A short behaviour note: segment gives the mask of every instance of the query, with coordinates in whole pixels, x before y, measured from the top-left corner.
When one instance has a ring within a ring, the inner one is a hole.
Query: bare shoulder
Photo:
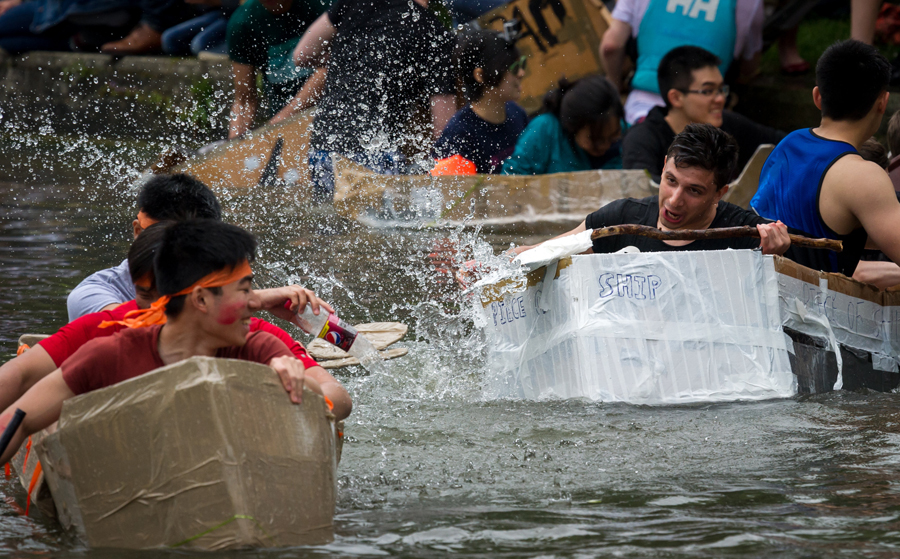
[[[869,183],[872,181],[879,182],[883,180],[890,184],[890,180],[885,170],[874,162],[868,161],[856,154],[849,154],[837,160],[827,172],[825,176],[825,181],[830,182],[840,182],[840,184],[859,185],[861,187],[863,182]]]

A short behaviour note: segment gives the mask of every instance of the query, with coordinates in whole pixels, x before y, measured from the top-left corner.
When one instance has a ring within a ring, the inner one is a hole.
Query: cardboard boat
[[[370,224],[382,223],[414,226],[429,225],[453,226],[461,224],[502,226],[528,223],[532,225],[551,224],[577,224],[588,214],[612,201],[625,197],[641,198],[658,193],[646,172],[638,170],[600,170],[530,176],[520,175],[468,175],[452,176],[410,175],[379,175],[342,157],[335,160],[335,210],[344,217]]]
[[[196,357],[66,401],[57,428],[37,434],[12,462],[23,480],[32,486],[28,497],[44,509],[52,504],[60,523],[90,547],[218,549],[322,544],[331,540],[336,491],[336,468],[340,458],[343,424],[335,422],[322,397],[306,390],[302,405],[291,404],[276,374],[266,366],[242,361]]]
[[[597,401],[657,405],[781,398],[840,389],[894,390],[900,383],[900,291],[882,291],[838,274],[816,272],[781,257],[764,256],[755,250],[579,255],[531,272],[524,283],[500,282],[483,290],[475,306],[477,323],[484,331],[489,355],[484,390],[485,398],[580,398]]]
[[[612,18],[600,0],[555,0],[537,3],[531,0],[516,0],[485,15],[477,21],[481,27],[503,30],[504,24],[517,20],[519,32],[515,44],[530,59],[522,82],[523,94],[521,103],[530,113],[538,110],[543,94],[553,88],[562,76],[574,79],[603,71],[599,57],[599,43]],[[226,142],[208,152],[176,166],[170,170],[191,174],[218,192],[236,192],[257,186],[267,187],[279,180],[292,189],[296,203],[309,201],[307,157],[310,125],[315,111],[311,108],[275,125],[267,125],[252,131],[242,138]],[[431,146],[422,146],[425,152]]]

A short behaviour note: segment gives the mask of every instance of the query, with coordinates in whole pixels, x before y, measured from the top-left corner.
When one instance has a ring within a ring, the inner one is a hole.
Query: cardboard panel
[[[267,367],[249,362],[196,357],[65,402],[58,429],[36,446],[63,525],[74,530],[88,546],[129,548],[178,547],[212,550],[248,546],[290,546],[330,542],[336,490],[336,459],[334,419],[321,397],[306,391],[302,405],[292,405],[275,373]]]
[[[639,170],[600,170],[532,176],[506,175],[433,176],[425,175],[387,176],[374,173],[347,159],[337,157],[335,163],[335,188],[334,205],[337,212],[348,219],[363,220],[370,219],[440,224],[459,224],[465,221],[471,224],[497,225],[527,222],[532,223],[579,223],[590,213],[611,202],[626,197],[642,198],[658,193],[658,189],[652,186],[648,174]]]
[[[502,31],[505,21],[518,20],[521,25],[521,33],[515,44],[522,54],[528,57],[528,64],[522,86],[523,92],[519,103],[529,112],[536,112],[540,107],[544,94],[557,86],[559,79],[563,77],[573,80],[592,74],[604,73],[599,54],[600,41],[611,20],[611,15],[600,0],[515,0],[482,16],[478,21],[482,27]]]

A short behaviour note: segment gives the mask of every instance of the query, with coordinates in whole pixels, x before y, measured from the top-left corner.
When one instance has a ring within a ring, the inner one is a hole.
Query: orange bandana
[[[137,219],[142,229],[146,229],[151,226],[159,222],[159,220],[154,219],[147,214],[142,210],[140,210],[137,215]]]
[[[149,308],[130,311],[126,314],[124,319],[120,321],[103,321],[98,327],[103,328],[119,324],[131,328],[137,328],[166,323],[165,309],[166,305],[173,297],[190,294],[196,286],[205,288],[220,287],[242,279],[253,273],[246,259],[230,270],[223,269],[212,273],[202,278],[192,285],[174,294],[163,296],[152,304]]]

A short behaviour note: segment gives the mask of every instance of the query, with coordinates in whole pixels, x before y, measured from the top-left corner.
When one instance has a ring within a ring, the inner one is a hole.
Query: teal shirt
[[[230,60],[237,63],[253,66],[264,74],[264,91],[268,106],[267,119],[273,115],[290,100],[312,73],[312,69],[298,68],[293,64],[292,52],[307,27],[326,10],[331,0],[294,0],[288,11],[281,15],[274,15],[263,7],[259,0],[247,0],[229,19],[227,31],[227,41]]]
[[[608,153],[600,167],[594,167],[588,154],[568,139],[558,120],[554,115],[547,113],[533,119],[519,137],[513,154],[503,163],[502,174],[511,175],[532,175],[558,173],[590,170],[595,168],[610,169],[622,169],[622,161],[618,143],[610,150],[616,149],[618,153]]]

